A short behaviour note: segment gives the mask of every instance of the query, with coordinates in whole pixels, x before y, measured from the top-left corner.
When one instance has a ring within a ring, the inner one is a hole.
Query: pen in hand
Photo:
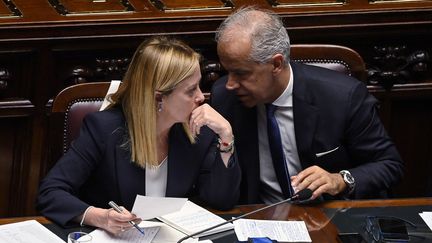
[[[123,214],[123,211],[115,202],[111,201],[108,203],[111,208],[112,208],[117,212]],[[145,232],[133,221],[127,221],[133,226],[140,232],[144,235],[145,235]]]

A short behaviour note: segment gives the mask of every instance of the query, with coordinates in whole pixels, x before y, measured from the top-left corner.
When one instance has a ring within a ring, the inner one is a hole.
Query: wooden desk
[[[339,242],[338,237],[339,230],[331,221],[328,216],[324,213],[323,209],[363,208],[372,207],[370,208],[381,207],[416,206],[432,206],[432,198],[415,198],[413,199],[398,199],[376,200],[363,200],[341,201],[331,201],[314,205],[302,205],[282,204],[250,216],[247,218],[256,219],[289,220],[301,220],[305,221],[308,230],[313,242]],[[229,212],[217,211],[212,211],[220,215],[229,214],[240,215],[262,207],[262,205],[247,205],[243,206],[239,206]]]
[[[416,198],[412,199],[400,199],[378,200],[366,200],[344,201],[333,201],[312,205],[294,205],[286,203],[263,211],[250,216],[247,218],[256,219],[289,220],[302,220],[306,223],[308,230],[313,242],[339,242],[338,237],[338,228],[331,221],[328,216],[324,213],[324,209],[362,208],[371,207],[369,208],[386,207],[411,206],[432,206],[432,198]],[[229,211],[217,211],[213,210],[213,212],[222,216],[225,215],[241,215],[264,206],[262,205],[245,205],[239,206]],[[6,218],[0,219],[0,225],[9,223],[18,222],[31,219],[34,219],[43,224],[50,224],[51,222],[43,217],[39,216],[37,217],[28,217]],[[215,243],[219,241],[214,240]]]

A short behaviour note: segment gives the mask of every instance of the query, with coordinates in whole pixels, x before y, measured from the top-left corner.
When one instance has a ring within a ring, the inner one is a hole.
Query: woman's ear
[[[162,111],[162,98],[163,96],[161,92],[159,91],[155,91],[155,99],[157,106],[157,111],[160,112]]]
[[[161,92],[159,91],[155,91],[155,98],[156,102],[162,102],[162,96],[163,96]]]

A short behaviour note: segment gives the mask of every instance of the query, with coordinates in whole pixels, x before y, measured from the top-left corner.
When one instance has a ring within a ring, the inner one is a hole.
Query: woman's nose
[[[196,100],[196,102],[200,104],[204,102],[205,98],[203,93],[202,92],[200,88],[198,88],[198,91],[197,96],[195,100]]]

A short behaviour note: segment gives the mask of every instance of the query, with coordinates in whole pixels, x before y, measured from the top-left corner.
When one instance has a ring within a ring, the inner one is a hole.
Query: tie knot
[[[272,104],[265,104],[266,108],[267,114],[273,116],[275,111],[276,111],[277,108],[278,107]]]

